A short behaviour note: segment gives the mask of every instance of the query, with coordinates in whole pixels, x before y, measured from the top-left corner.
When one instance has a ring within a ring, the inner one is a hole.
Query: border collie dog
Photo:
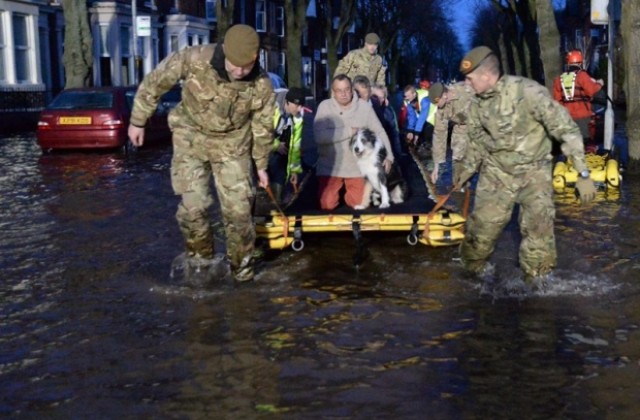
[[[407,195],[407,186],[396,163],[388,174],[384,170],[383,163],[387,156],[387,152],[381,139],[369,129],[359,129],[350,140],[350,150],[356,158],[358,167],[366,180],[362,203],[354,208],[359,210],[366,209],[372,201],[381,209],[388,208],[391,202],[396,204],[404,202]]]

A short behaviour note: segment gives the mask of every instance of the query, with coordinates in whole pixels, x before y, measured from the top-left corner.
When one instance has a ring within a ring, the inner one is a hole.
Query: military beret
[[[480,64],[483,60],[493,53],[491,49],[485,46],[480,46],[473,49],[467,53],[461,61],[459,70],[463,75],[467,75],[476,69]]]
[[[229,28],[226,33],[223,41],[225,57],[234,65],[240,67],[247,66],[255,62],[258,56],[258,52],[260,45],[260,39],[255,29],[250,26],[242,24],[238,24]]]
[[[374,44],[378,45],[380,43],[380,39],[378,35],[375,33],[370,33],[365,36],[365,43],[368,44]]]
[[[438,82],[432,85],[429,90],[429,99],[431,103],[436,104],[438,103],[446,89],[445,88],[443,84]]]
[[[288,91],[285,96],[285,100],[288,102],[293,103],[299,105],[303,105],[305,102],[305,97],[303,89],[298,87],[291,87]]]

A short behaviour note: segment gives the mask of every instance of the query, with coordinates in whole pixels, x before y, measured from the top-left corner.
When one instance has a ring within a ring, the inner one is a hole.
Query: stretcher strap
[[[279,205],[270,186],[268,184],[265,188],[271,200],[279,214],[282,220],[283,224],[283,236],[285,240],[285,244],[288,236],[289,225],[289,221],[288,217],[284,213],[284,212]]]
[[[468,218],[471,194],[471,190],[468,185],[465,191],[465,195],[463,203],[462,215],[465,220]]]
[[[438,197],[438,201],[431,211],[427,214],[427,218],[423,232],[423,236],[427,241],[429,237],[430,222],[438,211],[441,209],[450,197],[450,196],[455,189],[455,187],[445,195]]]

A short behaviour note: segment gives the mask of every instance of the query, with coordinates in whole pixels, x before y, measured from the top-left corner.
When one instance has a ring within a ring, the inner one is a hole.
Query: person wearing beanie
[[[363,47],[351,51],[339,61],[338,65],[334,73],[334,77],[339,74],[345,74],[353,81],[355,77],[361,75],[366,77],[372,85],[386,85],[386,67],[383,63],[382,57],[376,53],[380,43],[380,39],[378,35],[374,33],[370,33],[365,36],[365,42]]]
[[[255,176],[250,168],[255,165],[260,187],[269,186],[267,167],[273,139],[273,118],[275,106],[275,96],[268,74],[256,63],[260,46],[260,39],[255,29],[247,25],[234,25],[228,29],[221,43],[187,47],[168,56],[144,78],[135,96],[128,132],[131,141],[136,147],[144,144],[144,126],[154,112],[161,96],[180,81],[182,85],[181,101],[171,112],[168,119],[172,130],[173,156],[171,166],[171,180],[174,193],[181,196],[176,217],[185,242],[186,252],[174,260],[174,268],[184,268],[184,278],[197,284],[212,280],[213,273],[220,272],[219,258],[214,258],[214,236],[208,210],[214,201],[210,188],[210,179],[214,180],[226,234],[226,251],[232,274],[236,281],[247,281],[253,279],[255,230],[252,217],[252,207]]]
[[[456,175],[460,170],[460,163],[466,151],[468,110],[473,96],[472,91],[461,82],[446,86],[441,83],[434,83],[429,90],[429,100],[436,109],[434,132],[433,137],[432,156],[434,168],[431,174],[432,181],[436,183],[439,179],[440,171],[447,160],[447,143],[451,148],[451,158],[453,162],[453,179],[456,179]],[[451,131],[449,129],[451,125],[453,127]]]
[[[290,184],[295,190],[299,181],[298,177],[302,172],[301,150],[304,115],[305,94],[303,89],[298,87],[292,87],[288,89],[279,89],[276,93],[276,106],[273,120],[275,132],[275,137],[271,154],[269,160],[268,172],[272,191],[279,203]]]
[[[522,77],[502,74],[500,60],[487,46],[473,48],[460,62],[460,71],[465,77],[465,82],[476,94],[469,108],[467,149],[461,163],[461,170],[456,175],[455,185],[459,189],[476,172],[480,171],[474,208],[466,222],[464,239],[460,247],[461,262],[467,270],[480,274],[484,272],[489,258],[502,231],[511,219],[515,204],[519,205],[519,224],[522,237],[519,252],[519,264],[524,273],[524,281],[532,288],[543,287],[557,260],[554,227],[555,210],[553,201],[552,170],[552,139],[559,141],[565,154],[571,158],[580,175],[576,184],[583,206],[594,199],[596,191],[585,162],[583,143],[579,128],[562,106],[552,98],[547,88],[532,80]]]

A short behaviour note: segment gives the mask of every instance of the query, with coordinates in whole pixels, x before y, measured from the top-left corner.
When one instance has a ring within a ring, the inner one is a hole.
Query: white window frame
[[[0,10],[0,71],[0,84],[8,83],[9,61],[9,56],[8,39],[9,35],[7,30],[8,26],[6,20],[9,14],[9,13],[3,10]]]
[[[39,47],[38,8],[28,4],[7,2],[0,2],[2,9],[0,9],[0,30],[3,30],[4,43],[0,51],[4,65],[4,78],[0,80],[0,85],[9,86],[13,85],[17,86],[42,85],[40,76],[41,72],[40,66]],[[26,53],[26,63],[27,79],[21,80],[17,80],[16,55],[16,47],[14,41],[13,14],[18,14],[24,16],[26,28],[26,44],[23,49]]]
[[[266,0],[256,0],[256,7],[255,14],[256,12],[255,21],[255,27],[257,32],[267,32],[267,4]]]

